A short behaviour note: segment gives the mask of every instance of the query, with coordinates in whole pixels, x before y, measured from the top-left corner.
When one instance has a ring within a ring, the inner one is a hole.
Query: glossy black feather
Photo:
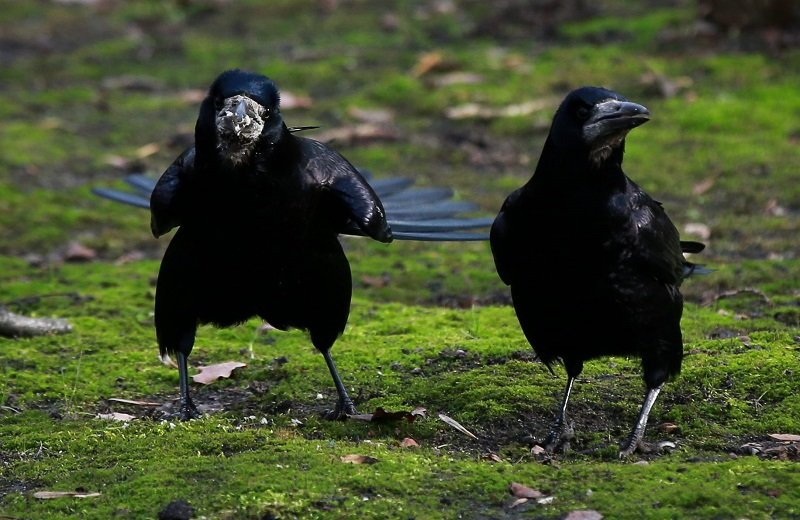
[[[491,229],[490,240],[498,275],[510,286],[514,307],[522,329],[541,360],[548,365],[561,361],[571,379],[579,375],[586,360],[609,355],[628,355],[641,357],[647,388],[655,388],[679,373],[683,354],[680,325],[683,303],[679,287],[691,264],[684,259],[682,251],[699,252],[703,244],[679,241],[679,234],[662,207],[621,170],[625,132],[608,151],[607,159],[598,162],[594,159],[599,141],[587,142],[585,130],[591,109],[603,101],[626,102],[622,96],[604,89],[584,88],[570,94],[558,109],[535,172],[529,182],[508,196]]]

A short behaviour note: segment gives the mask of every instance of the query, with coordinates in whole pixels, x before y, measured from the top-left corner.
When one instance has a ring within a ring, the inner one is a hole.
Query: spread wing
[[[448,188],[414,188],[412,179],[399,177],[374,179],[368,171],[355,168],[342,157],[343,165],[334,159],[325,159],[333,162],[335,167],[329,186],[330,191],[350,209],[351,219],[341,231],[341,234],[378,237],[383,233],[374,200],[378,200],[394,239],[425,241],[479,241],[488,239],[488,232],[476,231],[491,225],[492,218],[468,218],[460,215],[476,211],[477,207],[473,202],[452,199],[454,192]],[[127,175],[124,180],[134,189],[130,191],[101,188],[92,189],[95,194],[114,201],[146,209],[151,208],[151,222],[154,233],[164,234],[174,227],[180,225],[183,185],[193,172],[194,148],[186,151],[167,169],[159,180],[140,174]],[[323,168],[325,160],[314,168]]]

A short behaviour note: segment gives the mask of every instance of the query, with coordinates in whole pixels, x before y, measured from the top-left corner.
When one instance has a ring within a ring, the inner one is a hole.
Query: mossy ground
[[[519,39],[498,30],[495,38],[471,36],[479,6],[438,9],[428,2],[343,3],[331,11],[314,2],[134,2],[88,5],[2,2],[0,145],[0,302],[28,315],[68,317],[76,331],[66,336],[0,341],[0,511],[13,518],[151,518],[172,499],[187,499],[206,518],[335,517],[448,518],[559,517],[573,509],[596,509],[609,518],[799,518],[798,462],[729,454],[747,441],[764,441],[768,433],[800,433],[799,221],[800,54],[796,49],[773,53],[737,52],[726,38],[711,52],[688,36],[695,17],[692,6],[653,10],[626,2],[606,2],[598,18],[566,23],[554,40]],[[161,420],[160,412],[107,401],[113,397],[172,403],[177,394],[176,371],[159,363],[152,327],[153,284],[162,243],[149,238],[146,213],[91,197],[90,187],[116,185],[120,173],[107,164],[108,156],[123,156],[156,175],[180,152],[197,112],[186,90],[204,88],[219,71],[234,66],[265,72],[287,91],[313,97],[313,107],[286,111],[289,124],[321,124],[327,128],[354,122],[349,107],[391,108],[401,137],[396,142],[336,145],[353,162],[383,175],[414,175],[420,184],[448,184],[490,213],[530,175],[558,98],[574,85],[605,84],[650,107],[654,119],[627,139],[626,171],[664,204],[678,225],[701,222],[712,230],[702,261],[715,267],[715,274],[685,283],[685,359],[681,376],[666,387],[651,417],[648,439],[677,441],[679,450],[640,465],[615,460],[615,450],[635,419],[643,390],[637,360],[615,358],[588,363],[569,408],[578,434],[570,453],[543,465],[529,454],[531,439],[545,435],[565,382],[533,359],[484,244],[376,244],[356,239],[345,240],[354,275],[355,293],[349,326],[332,351],[361,411],[429,408],[428,419],[387,425],[323,421],[318,416],[336,397],[323,362],[302,332],[260,332],[257,320],[226,331],[202,327],[191,363],[242,360],[250,365],[229,380],[192,389],[208,416],[187,424]],[[469,102],[498,107],[540,99],[552,100],[548,107],[523,117],[453,121],[444,116],[447,108]],[[420,54],[439,51],[447,68],[481,75],[482,83],[441,86],[411,73]],[[51,255],[73,240],[94,247],[102,261],[31,268],[21,254]],[[552,504],[511,507],[507,487],[514,480],[556,496]],[[90,499],[35,500],[32,491],[79,489],[103,493]],[[646,78],[655,73],[681,86],[678,95],[664,100]],[[480,438],[474,441],[436,419],[437,412],[456,418]],[[127,412],[143,417],[128,424],[98,420],[96,413]],[[351,452],[376,457],[373,465],[344,465],[338,458]],[[118,265],[111,261],[130,251],[143,251],[145,259]],[[135,160],[137,148],[158,142],[156,154]],[[418,450],[398,447],[407,435],[420,443]],[[489,463],[481,455],[497,452],[504,462]],[[678,431],[659,431],[661,423],[675,423]]]

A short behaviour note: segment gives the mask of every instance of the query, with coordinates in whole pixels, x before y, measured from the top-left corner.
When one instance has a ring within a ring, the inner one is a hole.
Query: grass
[[[738,448],[748,442],[779,448],[768,433],[798,433],[800,349],[797,163],[800,52],[793,48],[776,55],[732,50],[701,51],[689,37],[666,46],[664,34],[684,34],[696,16],[691,6],[649,10],[620,1],[600,4],[601,17],[565,23],[554,40],[534,40],[470,35],[480,6],[438,10],[426,2],[342,3],[331,12],[314,2],[167,3],[140,1],[95,6],[0,2],[4,74],[0,110],[0,303],[26,315],[67,317],[75,329],[71,335],[0,341],[0,518],[152,518],[172,500],[185,499],[205,518],[559,518],[576,509],[596,509],[608,518],[799,518],[797,457],[790,452],[743,456]],[[446,184],[493,214],[505,195],[529,178],[557,102],[571,88],[584,84],[608,85],[651,109],[653,120],[628,138],[625,169],[665,206],[677,225],[700,222],[710,228],[709,248],[698,258],[716,271],[685,283],[685,357],[681,377],[667,385],[651,416],[648,440],[670,439],[679,446],[671,455],[642,457],[647,465],[616,460],[616,449],[635,419],[643,389],[637,360],[613,358],[588,363],[569,406],[577,434],[570,453],[543,463],[530,454],[531,439],[545,436],[564,385],[564,374],[535,362],[494,270],[488,244],[375,243],[346,238],[355,286],[350,323],[332,352],[361,411],[428,409],[427,417],[411,423],[325,422],[319,416],[336,398],[323,361],[302,332],[261,332],[257,320],[232,329],[201,328],[191,363],[197,365],[233,360],[249,363],[232,378],[192,389],[207,416],[184,425],[163,416],[177,395],[177,373],[158,361],[152,323],[153,283],[164,244],[149,237],[147,214],[91,197],[92,186],[119,186],[127,168],[157,175],[181,150],[192,131],[197,105],[188,89],[204,89],[218,72],[233,65],[268,73],[285,91],[313,97],[313,107],[285,111],[286,122],[334,127],[355,122],[349,107],[391,108],[400,137],[397,141],[335,146],[353,162],[382,175],[413,175],[419,184]],[[449,120],[445,110],[468,102],[496,108],[543,99],[550,105],[529,115],[488,120]],[[555,497],[551,503],[513,506],[508,484],[518,481]],[[62,250],[73,241],[92,247],[100,259],[86,264],[61,264]],[[99,498],[37,500],[35,490],[101,491]],[[432,80],[452,70],[477,74],[482,82],[437,87]],[[443,68],[417,78],[412,72],[421,54],[440,52]],[[679,86],[676,96],[664,99],[647,79],[655,73]],[[439,412],[453,417],[478,436],[475,441],[437,420]],[[157,410],[108,401],[114,397],[165,403]],[[100,419],[96,415],[113,411],[137,415],[129,424]],[[340,462],[348,454],[370,455],[377,463],[356,465]],[[113,86],[122,77],[146,78],[145,87]],[[113,261],[133,251],[145,258],[121,264]],[[156,142],[155,154],[139,158],[137,149]],[[108,164],[113,155],[129,160],[126,170]],[[417,440],[420,448],[401,448],[405,436]],[[394,13],[397,28],[387,27],[386,12]],[[44,261],[31,267],[31,254]]]

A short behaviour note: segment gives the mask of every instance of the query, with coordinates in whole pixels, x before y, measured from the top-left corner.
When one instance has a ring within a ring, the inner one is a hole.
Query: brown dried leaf
[[[97,419],[106,420],[110,420],[123,422],[127,422],[137,418],[134,416],[129,414],[113,412],[112,413],[102,414],[97,414],[96,417]]]
[[[63,256],[64,261],[69,262],[88,262],[94,260],[97,256],[96,252],[92,249],[77,242],[70,242]]]
[[[348,110],[348,114],[355,119],[364,123],[381,124],[388,124],[393,122],[395,118],[395,114],[392,110],[384,109],[367,109],[351,106]]]
[[[190,104],[196,104],[202,102],[205,98],[207,94],[207,90],[197,89],[187,89],[179,92],[178,97],[183,102]]]
[[[409,437],[405,437],[400,443],[400,447],[407,448],[414,448],[419,447],[419,444],[413,439]]]
[[[231,362],[220,363],[203,367],[199,367],[200,372],[192,377],[194,382],[204,384],[209,384],[220,378],[229,378],[234,369],[248,366],[244,363],[231,361]]]
[[[469,103],[446,109],[444,114],[450,119],[467,119],[471,118],[484,119],[492,119],[504,117],[514,117],[527,116],[539,111],[550,108],[553,103],[551,99],[541,99],[510,105],[503,107],[490,107],[481,105],[474,103]]]
[[[518,506],[528,502],[529,499],[525,498],[519,498],[510,504],[509,508],[514,508]]]
[[[711,235],[711,230],[709,226],[703,223],[694,222],[690,222],[685,224],[684,229],[684,234],[691,235],[697,237],[702,240],[708,240]]]
[[[357,125],[340,127],[316,134],[315,139],[324,143],[335,142],[348,145],[372,142],[377,141],[394,141],[398,139],[399,135],[395,127],[379,125],[368,123],[363,123]]]
[[[702,195],[708,191],[714,186],[715,182],[715,177],[709,177],[700,182],[695,184],[692,189],[692,193],[697,196]]]
[[[282,90],[280,94],[280,106],[282,110],[301,109],[311,108],[313,105],[313,101],[311,97],[303,95],[297,95],[287,91]]]
[[[541,455],[546,453],[546,449],[543,447],[537,444],[537,445],[532,446],[530,450],[531,454],[537,456],[537,455]]]
[[[390,279],[388,275],[378,276],[374,276],[364,275],[360,278],[363,284],[368,287],[377,288],[381,288],[386,287],[389,283]]]
[[[104,160],[106,164],[118,169],[125,170],[130,166],[131,160],[122,156],[118,155],[108,155]]]
[[[369,456],[354,454],[348,454],[340,457],[341,462],[345,463],[356,464],[373,464],[379,461],[377,460],[379,459]]]
[[[438,414],[439,419],[468,436],[476,440],[479,440],[476,436],[456,421],[448,416],[442,413]]]
[[[539,491],[518,483],[512,482],[509,486],[509,491],[515,498],[538,499],[544,497],[545,495]]]
[[[673,423],[667,422],[658,424],[657,429],[665,433],[672,433],[676,432],[680,430],[679,426]]]
[[[575,510],[567,514],[564,518],[564,520],[602,520],[603,515],[597,511],[593,510]]]
[[[437,88],[448,87],[446,86],[465,84],[480,84],[484,80],[482,76],[474,73],[456,71],[436,77],[431,80],[432,85]]]
[[[482,458],[483,460],[494,463],[498,463],[503,462],[503,459],[498,455],[495,453],[491,452],[483,455]]]
[[[149,143],[140,147],[134,152],[134,156],[139,159],[143,159],[159,152],[160,150],[160,145],[157,143]]]
[[[419,78],[441,66],[444,60],[441,52],[437,51],[423,53],[419,58],[413,70],[413,76]]]
[[[162,403],[146,401],[142,401],[126,399],[122,398],[108,398],[108,402],[109,401],[115,402],[137,406],[152,407],[156,407],[161,406]]]
[[[97,492],[93,492],[63,491],[41,491],[33,493],[33,497],[39,499],[50,499],[70,497],[71,498],[89,498],[101,496],[101,493]]]
[[[794,434],[768,434],[769,437],[774,440],[784,442],[800,442],[800,435]]]

